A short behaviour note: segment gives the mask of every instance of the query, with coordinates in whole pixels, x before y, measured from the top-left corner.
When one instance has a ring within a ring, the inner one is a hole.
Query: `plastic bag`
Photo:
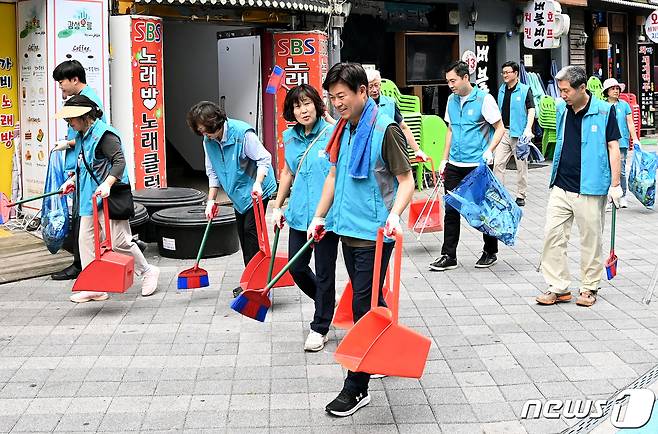
[[[658,168],[658,156],[653,152],[642,151],[640,146],[635,145],[633,152],[633,160],[630,171],[628,185],[629,189],[642,204],[649,209],[653,209],[655,203],[656,187],[656,171]]]
[[[48,250],[53,254],[57,253],[60,249],[69,231],[69,218],[67,200],[66,195],[54,195],[43,199],[42,210],[42,236]],[[66,179],[64,168],[64,160],[62,152],[51,152],[45,183],[44,192],[48,192],[59,190]]]
[[[514,245],[516,236],[522,215],[522,211],[493,173],[486,165],[481,164],[464,178],[460,184],[452,191],[448,191],[445,197],[446,205],[451,206],[461,214],[473,228],[498,239],[509,246]]]

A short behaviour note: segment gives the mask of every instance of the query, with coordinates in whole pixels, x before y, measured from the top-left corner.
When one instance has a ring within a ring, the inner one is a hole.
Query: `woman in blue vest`
[[[63,107],[56,115],[56,119],[63,119],[76,131],[74,151],[78,158],[74,177],[70,178],[62,187],[62,193],[66,194],[76,191],[73,214],[80,217],[80,225],[78,245],[83,269],[95,259],[94,236],[93,201],[92,196],[97,193],[104,198],[110,196],[111,188],[116,182],[129,183],[121,140],[118,132],[102,120],[103,113],[95,102],[85,95],[74,95],[67,100]],[[156,291],[160,270],[156,266],[149,265],[138,246],[133,242],[129,220],[109,219],[113,250],[125,254],[133,256],[135,263],[135,274],[143,276],[142,295],[149,296]],[[71,301],[79,303],[106,300],[109,295],[105,292],[82,291],[70,296]],[[105,224],[101,207],[98,216],[101,227]]]
[[[216,197],[221,186],[233,204],[236,220],[238,235],[243,255],[245,267],[259,250],[259,246],[252,200],[252,193],[259,193],[262,197],[265,210],[269,199],[276,189],[276,182],[271,162],[271,156],[261,143],[254,129],[243,121],[228,118],[225,112],[215,102],[201,101],[192,107],[187,114],[187,123],[193,132],[203,137],[206,173],[209,179],[209,190],[206,211],[206,218],[213,218],[217,212]],[[243,290],[239,286],[232,291],[235,297]]]
[[[280,175],[280,183],[272,216],[273,225],[282,228],[285,220],[289,226],[289,257],[294,256],[305,243],[307,239],[306,231],[313,217],[314,211],[321,196],[325,179],[331,166],[325,150],[334,126],[319,116],[325,112],[325,106],[316,89],[309,85],[303,84],[293,88],[287,93],[283,107],[283,116],[287,122],[298,122],[283,133],[283,140],[285,148],[285,165]],[[310,325],[310,331],[304,345],[304,351],[321,351],[325,345],[335,306],[335,269],[337,254],[338,236],[330,230],[314,248],[315,256],[315,275],[309,266],[312,252],[310,250],[289,270],[298,287],[315,302],[314,318]],[[287,196],[291,196],[284,217],[281,208]]]
[[[621,136],[619,143],[621,159],[621,172],[620,183],[623,191],[623,195],[620,200],[620,208],[627,208],[628,204],[626,196],[627,189],[626,166],[626,160],[628,151],[633,149],[634,144],[639,143],[636,130],[634,125],[631,107],[626,101],[619,99],[619,95],[624,91],[625,87],[624,83],[620,83],[614,78],[609,78],[604,81],[603,86],[603,93],[607,98],[607,102],[613,105],[616,111],[616,117]],[[610,203],[607,207],[610,208]]]

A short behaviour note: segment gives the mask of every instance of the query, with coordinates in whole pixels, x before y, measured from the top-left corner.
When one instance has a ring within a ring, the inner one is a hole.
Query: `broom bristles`
[[[177,285],[177,289],[192,289],[205,287],[209,286],[209,279],[207,274],[197,276],[178,276]]]
[[[243,315],[251,318],[261,322],[264,322],[268,309],[268,307],[260,304],[254,301],[249,299],[242,294],[235,298],[232,303],[230,307],[235,311]]]

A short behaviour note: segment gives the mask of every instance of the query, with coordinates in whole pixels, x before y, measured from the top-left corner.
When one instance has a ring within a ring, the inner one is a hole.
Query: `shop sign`
[[[647,18],[645,21],[645,32],[648,38],[654,43],[658,43],[658,10],[654,10]]]
[[[640,107],[642,127],[653,127],[654,122],[653,117],[653,110],[655,99],[655,84],[652,79],[652,75],[654,67],[654,55],[655,49],[653,45],[647,45],[643,44],[638,46],[638,62],[640,69],[640,76],[639,85],[640,91],[638,103]]]
[[[282,32],[273,34],[274,44],[274,64],[280,66],[283,70],[282,86],[278,89],[275,95],[276,117],[277,157],[277,170],[283,169],[285,162],[284,156],[283,133],[292,123],[287,123],[283,116],[283,104],[288,89],[302,84],[309,84],[323,94],[322,85],[329,68],[328,61],[328,42],[327,35],[322,32]]]
[[[475,38],[475,52],[476,60],[475,83],[481,90],[488,92],[490,91],[490,86],[495,86],[495,79],[490,72],[496,73],[495,56],[493,45],[493,36],[486,34],[477,34]]]
[[[131,57],[133,121],[135,189],[166,187],[164,105],[164,94],[162,42],[162,23],[160,18],[133,17],[131,24],[131,38],[132,44]]]
[[[468,50],[463,53],[462,58],[461,60],[467,64],[469,70],[469,74],[472,75],[476,72],[477,62],[477,58],[476,54],[472,51]]]
[[[542,1],[533,1],[528,3],[524,12],[524,47],[534,49],[550,49],[554,48],[554,35],[556,28],[556,10],[554,2],[549,0]]]
[[[14,4],[0,3],[0,192],[12,198],[11,190],[12,184],[12,162],[14,150],[14,130],[19,126],[18,79],[18,65],[16,49],[16,16]]]

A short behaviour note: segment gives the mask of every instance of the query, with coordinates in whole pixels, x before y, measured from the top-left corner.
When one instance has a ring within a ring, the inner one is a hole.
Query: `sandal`
[[[596,294],[590,291],[585,291],[581,293],[580,294],[576,302],[577,305],[587,307],[591,307],[596,301]]]

